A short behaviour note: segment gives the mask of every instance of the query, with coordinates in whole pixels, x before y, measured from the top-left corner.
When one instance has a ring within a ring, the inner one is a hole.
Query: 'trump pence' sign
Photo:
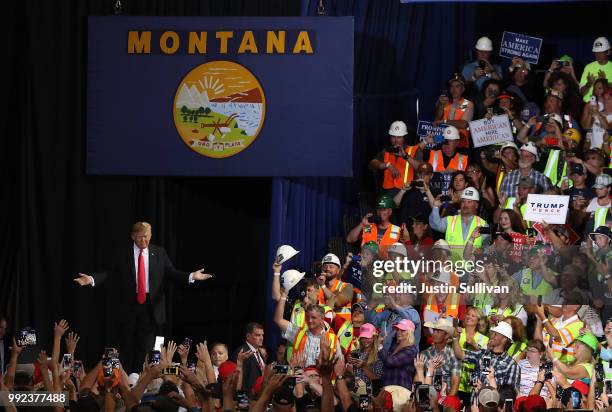
[[[542,39],[511,32],[504,32],[500,48],[500,56],[511,59],[518,56],[527,62],[534,64],[538,63],[542,43]]]
[[[568,211],[569,197],[570,196],[529,194],[527,200],[526,207],[525,220],[536,222],[540,222],[544,221],[550,224],[565,224]]]
[[[469,122],[470,131],[475,148],[513,140],[513,137],[508,117],[506,114],[499,116],[494,116],[490,119],[482,119]]]

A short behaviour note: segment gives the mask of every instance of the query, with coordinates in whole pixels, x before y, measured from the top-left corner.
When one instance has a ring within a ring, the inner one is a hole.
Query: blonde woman
[[[371,385],[372,381],[381,379],[383,370],[383,365],[381,360],[378,356],[378,335],[374,326],[370,323],[366,323],[359,328],[359,349],[347,354],[347,361],[350,369],[351,368],[356,379],[361,379],[367,386]]]
[[[393,326],[396,330],[396,336],[389,350],[383,350],[378,353],[384,368],[382,378],[384,386],[393,385],[402,386],[409,389],[412,385],[415,368],[414,363],[418,350],[415,344],[415,340],[414,336],[415,326],[413,322],[407,319],[403,319]]]

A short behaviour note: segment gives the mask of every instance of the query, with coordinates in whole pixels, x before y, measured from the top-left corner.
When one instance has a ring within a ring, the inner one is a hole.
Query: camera
[[[417,181],[413,181],[412,186],[413,186],[417,188],[424,187],[424,182],[420,180],[415,180]]]
[[[371,224],[375,224],[377,225],[381,223],[382,221],[381,217],[376,214],[371,215],[373,216],[368,217],[368,222]]]
[[[63,355],[62,362],[61,364],[63,369],[65,370],[69,368],[72,360],[72,355],[68,353]]]
[[[167,367],[163,369],[162,374],[165,375],[169,375],[178,376],[179,374],[179,365],[177,364],[172,364],[172,365]]]
[[[161,359],[161,352],[158,350],[153,350],[149,352],[148,356],[148,360],[150,364],[159,364]]]
[[[486,69],[487,65],[487,64],[484,60],[480,60],[478,63],[478,67],[482,70],[484,71]]]
[[[236,408],[238,410],[249,410],[250,402],[249,404],[249,399],[248,395],[246,391],[238,391],[236,394],[236,399],[237,403]]]
[[[543,363],[540,368],[540,369],[545,371],[545,375],[544,378],[546,380],[551,380],[553,376],[552,373],[553,363],[550,361]]]
[[[367,395],[360,395],[359,398],[359,410],[366,411],[369,409],[370,405],[370,396],[366,394]]]
[[[15,338],[17,345],[21,347],[32,347],[37,345],[37,337],[36,330],[27,326],[18,332]]]
[[[276,366],[275,364],[273,369],[276,374],[287,375],[292,375],[289,365],[281,365],[277,364]]]
[[[429,389],[430,385],[421,384],[417,389],[416,396],[416,401],[420,408],[424,410],[431,410],[430,404],[429,393]]]
[[[482,359],[482,363],[481,365],[484,372],[488,373],[488,371],[491,366],[491,357],[489,356],[484,356]]]

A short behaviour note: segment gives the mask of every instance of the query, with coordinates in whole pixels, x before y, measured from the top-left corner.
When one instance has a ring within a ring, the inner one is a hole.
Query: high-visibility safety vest
[[[444,107],[443,115],[443,119],[452,120],[461,120],[467,109],[469,105],[470,101],[464,98],[461,98],[458,103],[458,104],[454,113],[454,117],[450,119],[451,102],[449,101]],[[464,148],[469,148],[469,138],[470,134],[467,129],[461,129],[457,128],[460,134],[460,140],[458,146]]]
[[[525,220],[526,210],[526,203],[522,205],[521,205],[519,209],[521,213],[521,215],[528,229],[533,227],[533,222],[528,220]],[[508,197],[505,204],[504,205],[504,209],[511,209],[513,210],[514,203],[516,202],[516,197]]]
[[[385,163],[390,162],[399,172],[399,176],[394,179],[391,173],[388,169],[384,169],[383,182],[383,189],[392,189],[394,188],[401,189],[405,183],[413,181],[414,175],[414,169],[407,160],[401,157],[387,151],[385,151],[384,158]],[[406,147],[405,152],[407,156],[413,159],[419,147],[418,145]]]
[[[353,301],[352,303],[353,305],[358,303],[365,302],[366,301],[366,297],[364,293],[363,293],[361,289],[354,287],[353,290]]]
[[[358,338],[354,336],[353,331],[353,325],[351,321],[345,321],[338,330],[337,335],[342,349],[345,354],[357,349],[358,347]]]
[[[303,351],[306,345],[308,338],[307,330],[308,332],[306,325],[298,330],[295,339],[294,343],[292,347],[293,351]],[[323,333],[327,336],[330,343],[330,360],[334,358],[336,351],[338,339],[331,329]]]
[[[457,152],[446,167],[444,165],[443,154],[441,150],[431,150],[429,158],[428,163],[431,164],[434,172],[443,172],[447,169],[461,170],[464,171],[467,169],[468,163],[468,157],[463,155]]]
[[[514,341],[508,349],[507,352],[510,357],[516,361],[520,356],[527,348],[527,341]]]
[[[533,281],[533,274],[530,268],[525,269],[521,270],[521,275],[520,288],[522,293],[529,296],[545,296],[549,294],[553,289],[551,285],[543,278],[539,285],[535,288],[532,287]]]
[[[459,391],[466,392],[471,392],[472,388],[471,381],[471,374],[474,372],[476,365],[471,363],[466,362],[462,362],[460,381],[459,387]],[[474,340],[477,345],[479,349],[486,349],[489,339],[486,335],[480,334],[479,332],[475,332],[474,336]],[[465,328],[461,333],[459,339],[459,343],[460,347],[464,350],[466,349],[467,335]]]
[[[577,314],[567,319],[563,320],[559,318],[550,321],[558,331],[561,338],[561,341],[554,340],[544,328],[543,333],[543,343],[546,345],[551,345],[554,356],[564,363],[570,363],[575,359],[574,352],[574,343],[584,325],[583,321],[580,320]]]
[[[609,208],[605,207],[597,207],[594,213],[594,224],[593,231],[594,231],[600,226],[607,226],[606,224],[607,216]]]
[[[305,309],[300,302],[296,302],[293,307],[290,318],[291,323],[295,324],[299,328],[305,327]],[[329,323],[333,322],[334,312],[329,306],[325,305],[321,305],[325,312],[326,323],[329,318]],[[291,346],[287,348],[287,359],[291,359],[293,349]],[[330,325],[327,325],[328,330]]]
[[[500,315],[506,318],[512,316],[518,317],[517,315],[524,310],[523,305],[515,304],[515,308],[506,307],[500,314],[500,308],[488,306],[484,307],[485,316],[488,318],[495,315]]]
[[[463,238],[462,219],[460,215],[456,215],[452,216],[447,216],[447,225],[445,235],[445,240],[448,242],[453,260],[459,259],[462,257],[464,248],[472,233],[477,227],[484,227],[487,223],[486,221],[478,216],[474,216],[471,223],[466,239]],[[478,237],[474,242],[474,248],[482,248],[482,237]]]
[[[379,245],[379,255],[382,259],[387,257],[386,252],[389,246],[400,241],[401,227],[391,224],[390,223],[379,242],[378,239],[378,228],[376,224],[368,224],[363,226],[362,231],[362,246],[369,241],[373,241]]]
[[[549,153],[547,161],[543,174],[551,180],[552,186],[560,187],[563,182],[563,179],[567,177],[567,162],[560,159],[561,155],[561,150],[553,149]]]
[[[436,313],[442,316],[450,316],[456,319],[458,318],[459,312],[460,297],[458,293],[449,293],[446,297],[444,304],[440,306],[434,294],[429,294],[427,301],[427,305],[425,306],[424,310]]]
[[[336,316],[338,316],[346,320],[350,320],[351,316],[352,301],[351,300],[342,307],[333,309]],[[331,285],[330,290],[332,293],[341,292],[345,289],[348,284],[337,279],[335,279],[335,282]],[[320,305],[325,305],[325,296],[322,288],[319,289],[318,300]]]

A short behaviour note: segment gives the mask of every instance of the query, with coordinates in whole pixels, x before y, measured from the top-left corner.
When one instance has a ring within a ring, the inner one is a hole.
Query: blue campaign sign
[[[538,63],[542,43],[542,39],[521,34],[504,31],[500,47],[500,56],[510,59],[517,57],[523,58],[527,62],[534,64]]]
[[[434,125],[433,122],[425,121],[419,121],[417,128],[417,134],[421,139],[421,140],[425,137],[430,133],[434,133],[436,135],[441,135],[447,126],[446,124],[441,124],[437,126]]]
[[[89,174],[205,176],[352,176],[353,104],[353,17],[256,18],[162,17],[105,16],[89,18],[88,57],[87,170]]]

